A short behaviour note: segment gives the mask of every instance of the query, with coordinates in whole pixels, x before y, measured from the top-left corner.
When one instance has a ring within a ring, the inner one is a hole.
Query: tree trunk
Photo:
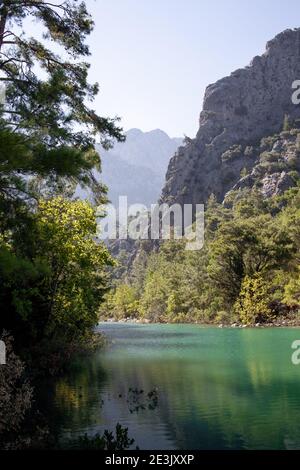
[[[3,44],[4,38],[5,27],[7,18],[7,12],[5,8],[3,11],[2,17],[1,15],[0,20],[0,53]]]

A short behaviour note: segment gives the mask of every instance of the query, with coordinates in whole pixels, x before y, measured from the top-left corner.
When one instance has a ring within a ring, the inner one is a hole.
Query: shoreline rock
[[[99,323],[138,324],[170,324],[199,325],[215,327],[222,328],[267,328],[274,327],[278,328],[287,327],[285,328],[291,327],[300,328],[300,319],[294,318],[277,319],[275,322],[262,323],[258,323],[251,325],[247,325],[235,322],[230,324],[219,323],[202,323],[198,321],[192,322],[184,322],[180,323],[172,322],[153,322],[149,319],[138,319],[132,318],[118,319],[110,318],[108,319],[102,319]]]

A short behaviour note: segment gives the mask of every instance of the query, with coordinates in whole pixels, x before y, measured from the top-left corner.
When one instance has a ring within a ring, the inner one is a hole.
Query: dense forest
[[[255,169],[257,176],[252,188],[239,188],[228,192],[223,203],[218,203],[213,194],[207,201],[205,215],[205,244],[201,251],[185,251],[185,240],[172,240],[161,244],[154,250],[149,249],[149,241],[141,241],[129,271],[125,269],[129,259],[125,252],[120,252],[118,265],[112,272],[112,287],[100,309],[102,318],[129,319],[156,322],[189,322],[250,325],[282,322],[297,323],[300,294],[299,262],[300,248],[299,220],[300,216],[299,160],[300,150],[300,130],[284,120],[282,133],[264,139],[258,143],[258,159]],[[262,176],[267,172],[272,173],[284,170],[292,181],[292,187],[281,193],[268,198],[261,192]],[[280,153],[272,151],[273,144],[281,139],[288,143],[288,149]],[[226,153],[228,159],[235,157],[236,148]],[[248,172],[245,167],[241,172],[245,179]],[[247,147],[245,151],[252,155],[253,149]]]

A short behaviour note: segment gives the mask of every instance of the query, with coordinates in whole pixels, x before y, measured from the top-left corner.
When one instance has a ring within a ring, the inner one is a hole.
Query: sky
[[[121,123],[125,130],[134,127],[147,131],[158,128],[162,129],[172,137],[195,136],[206,86],[227,75],[236,69],[248,65],[253,57],[264,52],[266,42],[283,30],[289,28],[300,27],[300,0],[85,0],[95,22],[95,28],[88,40],[91,50],[91,61],[90,81],[98,81],[100,85],[100,92],[93,106],[101,116],[121,116]]]

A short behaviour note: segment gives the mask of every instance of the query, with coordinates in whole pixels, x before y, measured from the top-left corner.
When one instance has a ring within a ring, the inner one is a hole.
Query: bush
[[[234,306],[234,311],[239,317],[242,323],[248,325],[252,325],[258,322],[263,322],[271,320],[273,316],[270,306],[270,297],[267,286],[260,274],[257,274],[252,277],[248,276],[244,278],[239,296]]]
[[[138,315],[139,305],[136,289],[128,284],[119,284],[114,291],[108,293],[105,301],[102,305],[99,312],[100,317],[113,317],[117,319],[121,319],[131,317],[135,317]]]
[[[263,163],[270,162],[268,163],[277,162],[279,161],[281,157],[279,153],[275,152],[271,152],[265,151],[260,156],[260,162]]]
[[[128,449],[134,442],[134,439],[128,438],[128,428],[124,428],[118,423],[116,426],[115,435],[107,430],[104,431],[103,435],[96,434],[94,437],[90,437],[86,434],[78,438],[77,440],[70,443],[71,447],[74,447],[80,450],[98,450],[119,451]]]
[[[20,349],[45,341],[59,341],[68,345],[75,337],[78,341],[90,331],[98,321],[97,312],[106,288],[106,279],[105,266],[112,264],[112,260],[104,245],[95,241],[96,229],[95,211],[88,203],[81,201],[71,201],[58,197],[47,200],[41,200],[35,213],[32,217],[31,226],[25,226],[18,236],[22,240],[11,240],[8,246],[0,245],[0,278],[2,285],[1,297],[3,312],[3,326],[12,333]]]
[[[240,145],[235,145],[231,147],[221,155],[221,160],[223,163],[231,161],[238,158],[242,156],[242,146]]]
[[[1,339],[6,344],[6,365],[0,365],[0,449],[13,449],[22,447],[29,443],[27,439],[22,440],[22,428],[26,414],[30,409],[32,405],[33,393],[33,389],[25,377],[24,372],[25,367],[23,362],[15,354],[12,347],[13,341],[12,337],[3,332]]]

